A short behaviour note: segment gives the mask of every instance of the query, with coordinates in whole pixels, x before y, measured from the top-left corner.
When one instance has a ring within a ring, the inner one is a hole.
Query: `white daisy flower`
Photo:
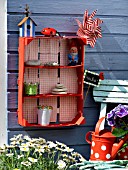
[[[25,135],[24,138],[25,140],[30,141],[31,141],[31,138],[29,136]]]
[[[11,141],[16,141],[17,139],[18,138],[14,137],[9,140]]]
[[[43,148],[38,148],[34,150],[36,151],[34,152],[44,153],[45,151],[45,149]]]
[[[20,147],[20,150],[26,152],[30,151],[29,150],[29,148],[27,147]]]
[[[15,154],[12,153],[8,153],[7,155],[6,153],[6,156],[11,157]]]
[[[85,158],[81,156],[79,160],[82,162],[86,161],[86,159]]]
[[[63,150],[66,152],[71,152],[75,149],[67,147]]]
[[[57,141],[55,142],[62,147],[67,147],[65,144]]]
[[[28,160],[33,163],[37,162],[39,160],[31,157],[28,157]]]
[[[60,169],[60,170],[65,168],[66,167],[66,163],[62,160],[59,160],[57,164],[58,165],[58,169]]]
[[[40,144],[42,144],[46,143],[46,140],[44,138],[40,138],[39,136],[39,140]]]
[[[55,142],[50,141],[46,142],[48,143],[48,147],[51,148],[56,148],[57,144],[53,143]]]
[[[21,162],[21,164],[28,167],[29,166],[31,166],[31,163],[28,161],[24,162]]]
[[[23,157],[25,156],[23,155],[19,155],[18,154],[17,159],[19,159]]]

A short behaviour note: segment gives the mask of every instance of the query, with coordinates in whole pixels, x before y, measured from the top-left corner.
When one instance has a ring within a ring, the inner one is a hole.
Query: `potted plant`
[[[29,83],[24,82],[24,87],[25,95],[37,95],[38,91],[38,83],[31,83],[33,82]]]
[[[51,114],[53,110],[53,107],[51,106],[46,106],[42,105],[42,107],[40,104],[38,107],[37,105],[37,110],[38,114],[37,112],[38,116],[38,124],[45,125],[49,125],[50,121]]]
[[[113,127],[112,130],[112,134],[118,138],[119,140],[123,137],[127,135],[128,135],[128,105],[124,105],[120,104],[108,113],[107,114],[107,121],[109,126]],[[123,159],[128,160],[128,139],[123,146],[118,152],[118,159]]]

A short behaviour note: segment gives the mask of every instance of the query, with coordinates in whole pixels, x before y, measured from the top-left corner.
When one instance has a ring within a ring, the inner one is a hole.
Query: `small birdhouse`
[[[37,26],[35,22],[28,16],[30,12],[29,11],[29,6],[26,4],[25,12],[23,12],[27,15],[26,16],[18,25],[19,27],[20,37],[34,37],[35,35],[35,26]]]
[[[35,22],[29,17],[25,17],[18,25],[19,27],[20,37],[34,37],[35,35],[35,26],[37,26]]]

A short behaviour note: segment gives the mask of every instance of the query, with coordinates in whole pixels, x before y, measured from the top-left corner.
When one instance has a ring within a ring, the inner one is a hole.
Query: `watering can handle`
[[[89,137],[92,133],[92,131],[90,131],[86,133],[85,139],[89,144],[93,143],[89,140]]]
[[[105,118],[106,117],[101,117],[98,121],[95,128],[95,135],[98,135],[99,137],[100,126],[102,122]]]

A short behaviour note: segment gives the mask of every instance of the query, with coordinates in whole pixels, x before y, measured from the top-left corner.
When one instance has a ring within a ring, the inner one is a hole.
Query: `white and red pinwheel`
[[[98,10],[93,11],[91,15],[89,17],[88,12],[88,10],[86,10],[84,14],[83,21],[83,23],[82,23],[77,19],[76,18],[77,25],[78,23],[79,28],[77,32],[77,35],[84,39],[84,37],[87,41],[86,42],[88,45],[89,43],[91,47],[94,47],[97,38],[101,38],[102,37],[101,28],[99,25],[104,22],[98,18],[94,19],[93,18],[95,15],[97,11]]]

